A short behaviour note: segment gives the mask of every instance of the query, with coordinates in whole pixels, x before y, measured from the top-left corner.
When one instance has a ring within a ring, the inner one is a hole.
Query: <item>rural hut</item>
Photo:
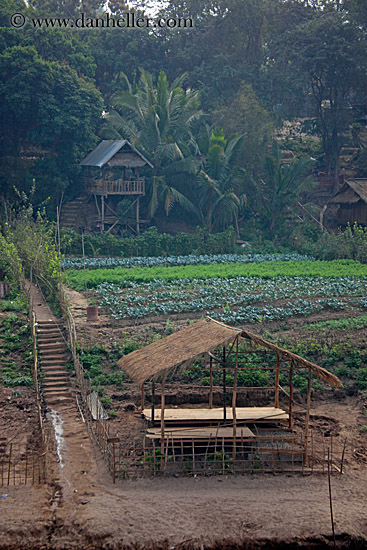
[[[88,169],[88,175],[84,180],[86,191],[90,194],[94,195],[96,207],[98,212],[98,224],[102,232],[107,228],[109,232],[118,224],[120,219],[135,207],[135,214],[136,232],[140,233],[140,197],[145,194],[145,180],[140,174],[140,169],[146,166],[153,167],[151,163],[136,149],[126,140],[104,140],[79,163]],[[122,197],[133,199],[126,207],[124,212],[116,212],[117,202],[122,200]]]
[[[356,222],[367,227],[367,179],[347,179],[340,189],[329,202],[329,204],[335,204],[339,206],[338,213],[338,220],[339,224],[346,226],[348,223],[352,225]]]
[[[269,422],[286,422],[290,431],[293,426],[293,374],[296,369],[306,369],[308,374],[307,393],[307,403],[304,432],[304,446],[305,460],[307,464],[311,392],[311,378],[314,376],[335,387],[341,387],[341,382],[335,375],[305,359],[262,338],[250,332],[225,325],[208,317],[178,331],[141,349],[135,351],[120,359],[118,364],[141,389],[141,409],[143,416],[154,426],[148,432],[148,437],[159,439],[162,455],[167,447],[169,438],[190,438],[194,447],[195,438],[202,440],[213,436],[202,425],[217,425],[216,433],[224,440],[230,438],[235,459],[239,436],[236,426],[241,425],[241,438],[245,428],[247,437],[254,437],[248,426]],[[237,407],[238,376],[249,353],[260,351],[273,354],[274,358],[272,369],[274,376],[273,397],[274,401],[273,405],[264,407]],[[166,378],[177,369],[184,368],[204,358],[209,368],[208,408],[165,408],[165,386]],[[213,408],[213,370],[216,366],[222,370],[222,408]],[[279,391],[284,391],[279,382],[281,369],[287,371],[289,383],[289,393],[285,392],[288,398],[288,411],[279,408]],[[145,409],[145,392],[144,385],[149,379],[152,383],[152,398],[151,409]],[[161,383],[161,408],[157,410],[154,405],[154,388],[157,381]],[[228,389],[226,375],[231,370],[231,406],[227,408]],[[160,428],[153,428],[158,419]],[[167,430],[167,425],[179,427]]]

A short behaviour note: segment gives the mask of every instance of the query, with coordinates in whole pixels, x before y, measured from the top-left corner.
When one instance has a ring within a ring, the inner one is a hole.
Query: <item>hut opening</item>
[[[316,458],[313,436],[310,431],[311,379],[315,377],[334,387],[342,387],[339,379],[325,369],[248,331],[232,328],[208,317],[124,357],[117,363],[141,389],[141,414],[146,423],[144,438],[144,470],[150,466],[153,474],[181,471],[185,473],[223,473],[228,470],[233,473],[251,471],[294,471],[298,469],[324,470],[323,458]],[[188,405],[172,407],[166,406],[166,384],[179,379],[180,374],[191,365],[191,369],[199,369],[207,375],[207,406],[193,407]],[[305,406],[299,406],[295,416],[293,384],[295,374],[301,370],[307,372],[307,390]],[[254,379],[250,376],[264,371],[264,386],[243,385]],[[255,394],[255,400],[249,398],[252,390]],[[260,357],[261,369],[255,364]],[[239,407],[239,396],[244,406]],[[243,403],[244,397],[249,403]]]

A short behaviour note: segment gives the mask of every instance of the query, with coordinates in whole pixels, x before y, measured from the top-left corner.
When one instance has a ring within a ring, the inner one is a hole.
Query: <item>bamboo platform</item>
[[[233,440],[233,427],[221,427],[217,428],[209,427],[202,427],[198,428],[187,428],[165,429],[164,438],[168,440],[184,440],[207,441],[211,439],[215,440],[217,438],[223,440]],[[246,427],[241,427],[237,429],[236,435],[236,439],[240,440],[243,439],[248,439],[256,437],[250,429]],[[147,438],[152,439],[161,439],[161,432],[160,428],[151,428],[147,430]]]
[[[170,409],[168,408],[164,410],[164,420],[165,424],[172,423],[217,423],[223,421],[224,408],[196,408],[198,409],[190,408],[184,409],[180,408]],[[236,412],[237,422],[264,422],[285,420],[289,420],[289,415],[283,409],[272,407],[237,407]],[[226,407],[226,421],[233,421],[232,408]],[[155,409],[154,413],[155,423],[160,423],[161,413],[161,409]],[[143,412],[144,417],[150,422],[152,414],[151,409],[145,408]]]

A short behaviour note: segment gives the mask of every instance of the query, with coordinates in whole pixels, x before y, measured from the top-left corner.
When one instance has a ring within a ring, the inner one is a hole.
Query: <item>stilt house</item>
[[[103,140],[80,164],[88,169],[88,175],[84,180],[87,193],[93,195],[98,214],[97,224],[102,232],[106,230],[111,231],[119,222],[122,216],[135,207],[135,214],[136,233],[140,233],[140,199],[145,193],[145,180],[140,174],[140,169],[145,166],[153,167],[151,163],[136,149],[126,140]],[[131,205],[127,205],[126,212],[116,212],[117,204],[123,198],[131,199]]]

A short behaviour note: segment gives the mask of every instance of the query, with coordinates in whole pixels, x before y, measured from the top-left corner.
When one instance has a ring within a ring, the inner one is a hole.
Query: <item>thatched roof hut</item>
[[[367,179],[349,179],[344,182],[342,187],[330,201],[330,203],[339,205],[339,211],[338,220],[342,225],[353,224],[356,222],[360,224],[367,225]]]
[[[119,367],[127,373],[131,379],[141,385],[147,380],[154,377],[164,378],[170,372],[182,365],[189,364],[204,354],[211,352],[220,346],[231,344],[238,338],[243,338],[258,346],[273,352],[286,361],[293,363],[295,367],[310,369],[315,376],[334,387],[341,387],[342,383],[337,377],[323,368],[289,351],[267,341],[251,332],[231,327],[209,318],[202,320],[190,325],[175,333],[131,353],[120,359],[118,363]]]

